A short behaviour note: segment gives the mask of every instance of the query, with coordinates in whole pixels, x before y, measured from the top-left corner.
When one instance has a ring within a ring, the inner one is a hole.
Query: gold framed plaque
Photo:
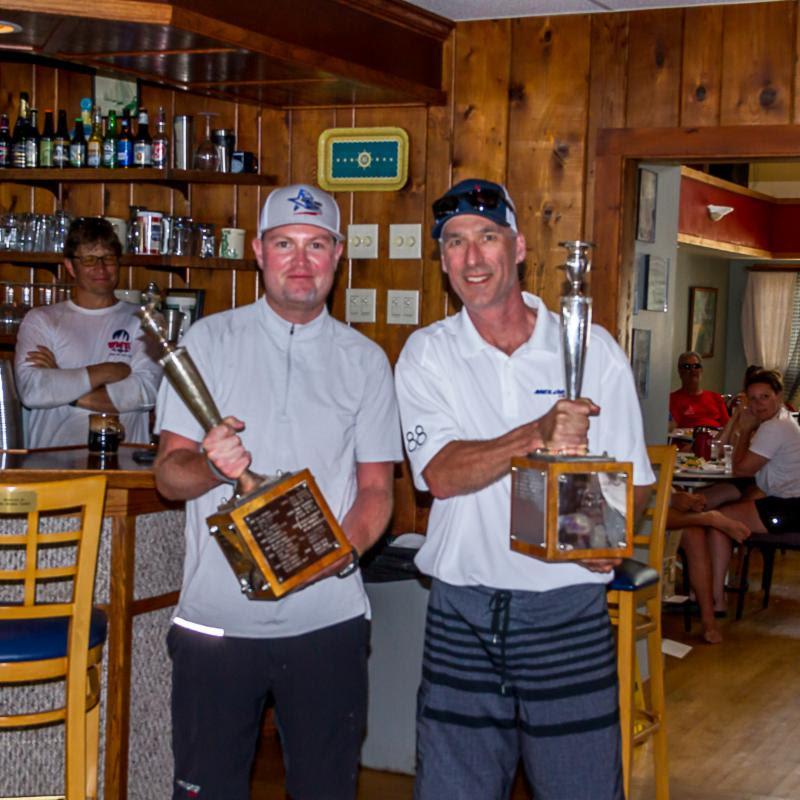
[[[344,568],[352,559],[353,548],[328,506],[311,473],[305,469],[273,481],[220,507],[217,512],[207,518],[210,533],[214,535],[236,575],[243,593],[251,599],[276,599],[310,582],[322,572],[337,565]]]

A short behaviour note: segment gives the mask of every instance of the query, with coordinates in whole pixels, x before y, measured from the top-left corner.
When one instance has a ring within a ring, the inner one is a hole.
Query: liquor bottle
[[[69,166],[70,160],[70,135],[68,130],[66,112],[63,108],[58,111],[58,122],[54,139],[53,140],[53,166],[57,168],[64,168]]]
[[[9,134],[9,119],[7,113],[0,115],[0,168],[7,168],[12,166],[12,145],[11,138]]]
[[[145,168],[152,166],[152,142],[149,131],[149,120],[147,110],[142,107],[139,111],[137,132],[133,147],[134,151],[134,164],[136,167]]]
[[[45,109],[45,119],[43,131],[39,141],[39,166],[43,168],[54,166],[53,153],[53,147],[55,135],[54,130],[53,111],[50,109]]]
[[[166,130],[166,122],[164,108],[160,106],[156,123],[156,133],[152,141],[152,166],[161,169],[166,169],[169,165],[169,139]]]
[[[69,162],[71,167],[84,167],[86,164],[86,142],[82,117],[75,118],[75,125],[69,148]]]
[[[92,129],[86,147],[86,163],[88,167],[99,168],[102,164],[103,143],[102,130],[102,116],[100,108],[96,107],[94,111]]]
[[[121,131],[117,140],[117,158],[118,166],[126,168],[133,166],[133,140],[130,131],[130,119],[128,110],[124,109],[121,121]]]
[[[116,112],[113,110],[109,110],[105,136],[103,142],[103,147],[102,166],[108,168],[114,168],[118,166],[117,153],[117,127]]]
[[[28,119],[28,94],[25,92],[20,92],[19,114],[13,130],[12,141],[12,157],[13,167],[18,168],[24,168],[26,163],[25,158],[26,153],[25,146],[25,138],[27,133]]]
[[[25,136],[25,166],[28,168],[37,168],[39,165],[39,145],[40,135],[38,129],[38,112],[36,108],[31,108],[29,113],[30,121]]]

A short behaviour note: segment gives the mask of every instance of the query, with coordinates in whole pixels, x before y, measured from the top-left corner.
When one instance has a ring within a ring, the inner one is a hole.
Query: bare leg
[[[729,567],[733,545],[733,541],[726,533],[714,528],[708,529],[712,577],[713,608],[717,611],[725,611],[726,607],[724,583],[726,575]]]
[[[729,503],[737,501],[741,498],[741,494],[737,488],[732,484],[727,482],[719,482],[701,491],[706,500],[706,509],[713,510],[725,503]]]
[[[686,553],[688,562],[690,583],[695,595],[700,611],[704,640],[712,644],[722,642],[722,636],[714,616],[714,602],[712,592],[712,564],[707,530],[699,525],[683,529],[681,540],[681,544]]]

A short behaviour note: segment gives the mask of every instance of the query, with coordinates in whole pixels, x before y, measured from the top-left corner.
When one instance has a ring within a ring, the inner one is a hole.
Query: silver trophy
[[[243,593],[250,599],[275,599],[318,580],[322,573],[334,573],[355,563],[354,550],[326,503],[311,473],[307,469],[271,479],[246,470],[236,482],[234,496],[219,507],[218,511],[207,519],[210,533],[214,535],[231,567]],[[189,352],[170,341],[165,318],[150,304],[142,307],[138,313],[142,321],[142,328],[157,341],[160,351],[160,362],[167,378],[206,433],[223,419]]]
[[[516,551],[550,561],[558,561],[594,558],[629,557],[632,551],[633,489],[632,464],[619,462],[606,454],[570,456],[542,450],[512,461],[510,545]],[[567,274],[567,292],[561,299],[561,337],[564,365],[566,399],[574,400],[580,397],[591,322],[591,297],[587,294],[585,281],[591,266],[588,255],[592,244],[580,240],[559,243],[569,253],[564,267]]]

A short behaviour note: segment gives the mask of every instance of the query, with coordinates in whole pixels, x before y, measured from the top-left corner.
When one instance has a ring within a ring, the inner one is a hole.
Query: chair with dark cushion
[[[672,445],[648,447],[649,458],[657,476],[656,488],[634,536],[634,547],[647,552],[647,563],[626,559],[615,571],[614,580],[609,584],[607,597],[611,622],[617,628],[617,659],[619,682],[623,772],[625,797],[629,799],[634,746],[652,735],[655,772],[656,800],[669,800],[669,784],[666,731],[664,721],[665,694],[664,687],[661,626],[661,578],[663,566],[666,523],[676,451]],[[649,703],[646,707],[637,707],[636,698],[640,672],[636,654],[636,642],[646,638],[650,682]]]
[[[12,485],[0,484],[0,584],[3,588],[0,610],[0,684],[17,685],[46,681],[65,681],[64,705],[39,710],[6,712],[0,715],[0,730],[65,722],[65,800],[97,798],[100,681],[99,670],[106,633],[106,615],[92,604],[99,539],[102,525],[106,483],[104,476],[61,481]]]
[[[739,545],[743,549],[741,567],[738,584],[735,590],[737,596],[736,619],[740,620],[743,613],[745,597],[749,587],[748,578],[750,559],[753,550],[758,549],[761,553],[763,561],[762,585],[763,595],[762,606],[765,610],[769,604],[776,550],[800,550],[800,531],[778,534],[752,534],[743,544]]]

